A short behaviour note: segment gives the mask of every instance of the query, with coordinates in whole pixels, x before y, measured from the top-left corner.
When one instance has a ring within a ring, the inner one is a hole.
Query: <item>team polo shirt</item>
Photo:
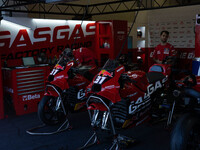
[[[160,44],[155,47],[153,58],[157,59],[161,61],[165,59],[166,56],[176,56],[176,52],[174,48],[171,44],[167,43],[165,44],[167,45],[162,45]]]
[[[73,54],[77,62],[82,64],[83,65],[95,66],[96,65],[95,60],[95,56],[94,54],[90,49],[81,47],[82,48],[76,49],[77,50],[73,51]]]

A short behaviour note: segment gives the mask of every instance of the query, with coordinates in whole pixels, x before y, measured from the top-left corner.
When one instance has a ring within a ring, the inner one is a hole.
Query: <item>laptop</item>
[[[35,64],[34,58],[32,57],[23,57],[22,59],[24,67],[25,66],[34,66]]]

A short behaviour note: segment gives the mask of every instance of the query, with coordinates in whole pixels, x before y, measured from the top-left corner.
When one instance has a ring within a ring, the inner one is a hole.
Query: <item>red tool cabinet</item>
[[[5,111],[9,112],[11,110],[5,110],[8,109],[12,109],[6,105],[8,105],[12,104],[12,106],[16,114],[17,115],[21,115],[37,111],[37,106],[39,102],[43,96],[45,87],[45,81],[50,71],[50,70],[49,66],[37,66],[39,67],[20,68],[22,67],[10,68],[3,68],[2,71],[3,80],[4,94],[5,96],[4,101]]]
[[[114,59],[119,53],[120,49],[121,49],[124,42],[127,37],[127,21],[115,20],[111,21],[97,21],[96,26],[96,48],[95,48],[97,56],[98,61],[100,66],[102,66],[108,58]],[[123,51],[122,53],[126,53],[127,47],[127,40],[124,46]]]

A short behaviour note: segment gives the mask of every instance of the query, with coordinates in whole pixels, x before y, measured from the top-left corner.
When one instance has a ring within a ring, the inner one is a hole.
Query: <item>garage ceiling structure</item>
[[[13,12],[28,13],[39,13],[43,14],[68,15],[76,17],[80,17],[81,16],[87,11],[85,19],[97,15],[101,15],[117,13],[129,12],[147,10],[159,9],[164,8],[177,7],[193,5],[198,5],[200,4],[200,0],[108,0],[103,2],[99,2],[99,0],[2,0],[2,2],[0,2],[0,12],[4,11],[5,12],[9,12],[9,13],[11,17]],[[90,3],[87,5],[88,1]]]

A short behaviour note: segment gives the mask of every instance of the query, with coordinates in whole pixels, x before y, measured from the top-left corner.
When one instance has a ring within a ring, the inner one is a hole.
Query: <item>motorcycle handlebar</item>
[[[78,73],[78,69],[73,67],[72,66],[68,72],[69,78],[75,78],[73,77],[77,74],[75,73]]]
[[[185,77],[185,80],[184,78],[183,83],[190,87],[195,86],[197,83],[195,75],[191,74],[189,76]],[[188,80],[191,79],[192,79],[192,82]]]
[[[79,69],[77,68],[72,67],[71,69],[73,73],[78,73],[79,71]]]
[[[175,80],[175,83],[183,83],[183,85],[186,85],[188,87],[192,87],[196,85],[197,83],[195,75],[191,74],[190,74],[187,76],[182,80]],[[191,79],[191,80],[190,81],[190,79]]]

